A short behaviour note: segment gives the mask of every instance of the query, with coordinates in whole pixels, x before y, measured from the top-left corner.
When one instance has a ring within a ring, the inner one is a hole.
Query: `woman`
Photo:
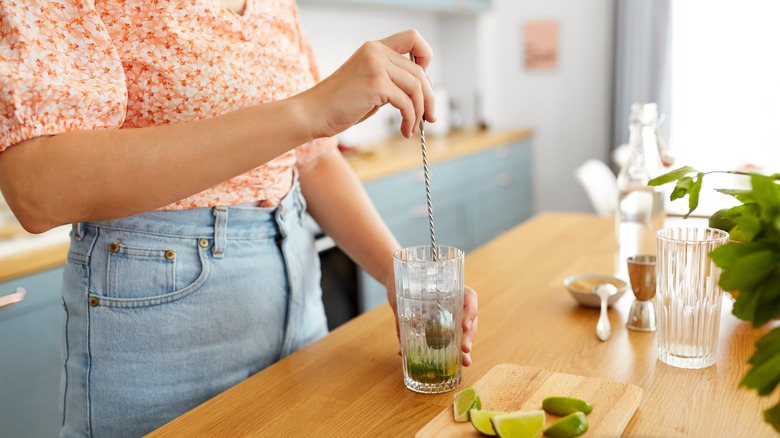
[[[410,138],[421,120],[435,121],[431,84],[424,73],[433,53],[419,33],[408,31],[362,45],[334,74],[320,82],[309,46],[301,32],[294,0],[224,0],[88,1],[0,0],[3,35],[0,51],[0,124],[0,189],[24,228],[36,234],[62,224],[74,223],[63,288],[66,319],[61,436],[136,436],[146,433],[327,333],[319,283],[319,267],[311,235],[302,224],[304,210],[366,271],[387,286],[389,302],[396,311],[391,254],[398,246],[338,150],[333,136],[368,117],[384,104],[395,106],[402,114],[401,133]],[[467,289],[464,314],[463,363],[468,367],[477,314],[476,293]]]

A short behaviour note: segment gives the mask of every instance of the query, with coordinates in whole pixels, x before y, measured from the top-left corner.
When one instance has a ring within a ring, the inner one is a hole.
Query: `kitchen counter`
[[[655,334],[626,330],[625,323],[633,296],[627,292],[609,312],[613,336],[606,342],[600,342],[594,333],[599,310],[578,307],[561,284],[566,275],[582,273],[610,273],[613,265],[614,229],[611,220],[583,214],[544,214],[529,220],[467,256],[465,264],[465,282],[479,291],[479,333],[473,348],[473,366],[464,369],[462,387],[471,386],[495,365],[510,362],[560,372],[636,384],[645,390],[640,405],[625,429],[624,436],[735,436],[766,437],[777,436],[762,419],[762,413],[776,398],[758,397],[756,392],[739,386],[756,339],[766,330],[755,329],[731,315],[732,300],[724,295],[717,364],[706,369],[688,370],[670,367],[656,360]],[[151,437],[198,436],[412,436],[443,409],[451,410],[452,394],[428,395],[413,393],[404,387],[392,312],[383,305],[344,324],[324,338],[286,358],[201,405],[152,433]],[[596,429],[584,436],[599,436]]]
[[[65,263],[69,245],[69,236],[70,226],[57,227],[45,233],[35,235],[27,233],[16,222],[2,226],[4,232],[0,241],[0,282],[45,270]],[[0,291],[1,296],[8,291]]]
[[[411,169],[421,168],[422,161],[418,135],[408,139],[398,136],[361,148],[355,153],[347,156],[348,161],[360,179],[365,182]],[[463,130],[452,133],[446,136],[426,136],[426,150],[429,163],[433,164],[439,161],[456,158],[515,141],[525,140],[532,136],[532,130],[523,129],[497,132],[474,130]]]
[[[0,282],[54,267],[65,263],[68,247],[68,234],[70,227],[60,227],[40,235],[31,235],[13,225],[0,226]],[[394,138],[364,147],[357,152],[346,156],[348,161],[362,181],[368,181],[421,166],[421,160],[418,140],[398,138]],[[441,137],[430,136],[426,139],[429,162],[434,163],[438,161],[455,158],[513,141],[525,139],[531,136],[531,130],[520,130],[497,132],[470,130],[464,130]],[[14,238],[6,238],[12,232]]]

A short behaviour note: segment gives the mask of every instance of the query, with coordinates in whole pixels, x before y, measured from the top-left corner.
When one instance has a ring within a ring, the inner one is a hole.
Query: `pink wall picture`
[[[533,21],[525,23],[523,30],[524,46],[524,65],[527,70],[551,70],[557,67],[558,53],[558,22],[553,20],[548,20],[544,21]]]

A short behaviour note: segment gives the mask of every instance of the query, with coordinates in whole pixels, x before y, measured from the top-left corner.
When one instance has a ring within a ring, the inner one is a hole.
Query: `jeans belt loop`
[[[72,224],[72,235],[77,241],[81,241],[83,239],[84,233],[84,224],[80,222],[77,222]]]
[[[213,213],[215,217],[214,230],[214,244],[212,250],[212,254],[214,258],[223,258],[226,250],[227,238],[228,209],[225,207],[214,207]]]

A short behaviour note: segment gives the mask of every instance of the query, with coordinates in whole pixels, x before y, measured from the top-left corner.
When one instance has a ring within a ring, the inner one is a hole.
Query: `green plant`
[[[683,167],[651,180],[648,185],[658,186],[677,181],[671,195],[672,200],[688,196],[689,210],[685,218],[697,208],[704,175],[715,173],[740,174],[750,178],[751,190],[718,189],[718,191],[736,198],[742,204],[718,212],[710,218],[710,226],[725,226],[732,238],[731,242],[714,250],[710,255],[714,263],[722,269],[719,284],[723,290],[735,292],[736,298],[732,313],[741,320],[750,321],[756,328],[780,318],[780,184],[780,173],[769,176],[752,173],[730,171],[700,172],[690,167]],[[780,327],[776,327],[757,340],[755,351],[748,361],[752,365],[740,384],[756,390],[760,396],[770,396],[780,381]],[[764,420],[780,433],[780,401],[764,412]]]

